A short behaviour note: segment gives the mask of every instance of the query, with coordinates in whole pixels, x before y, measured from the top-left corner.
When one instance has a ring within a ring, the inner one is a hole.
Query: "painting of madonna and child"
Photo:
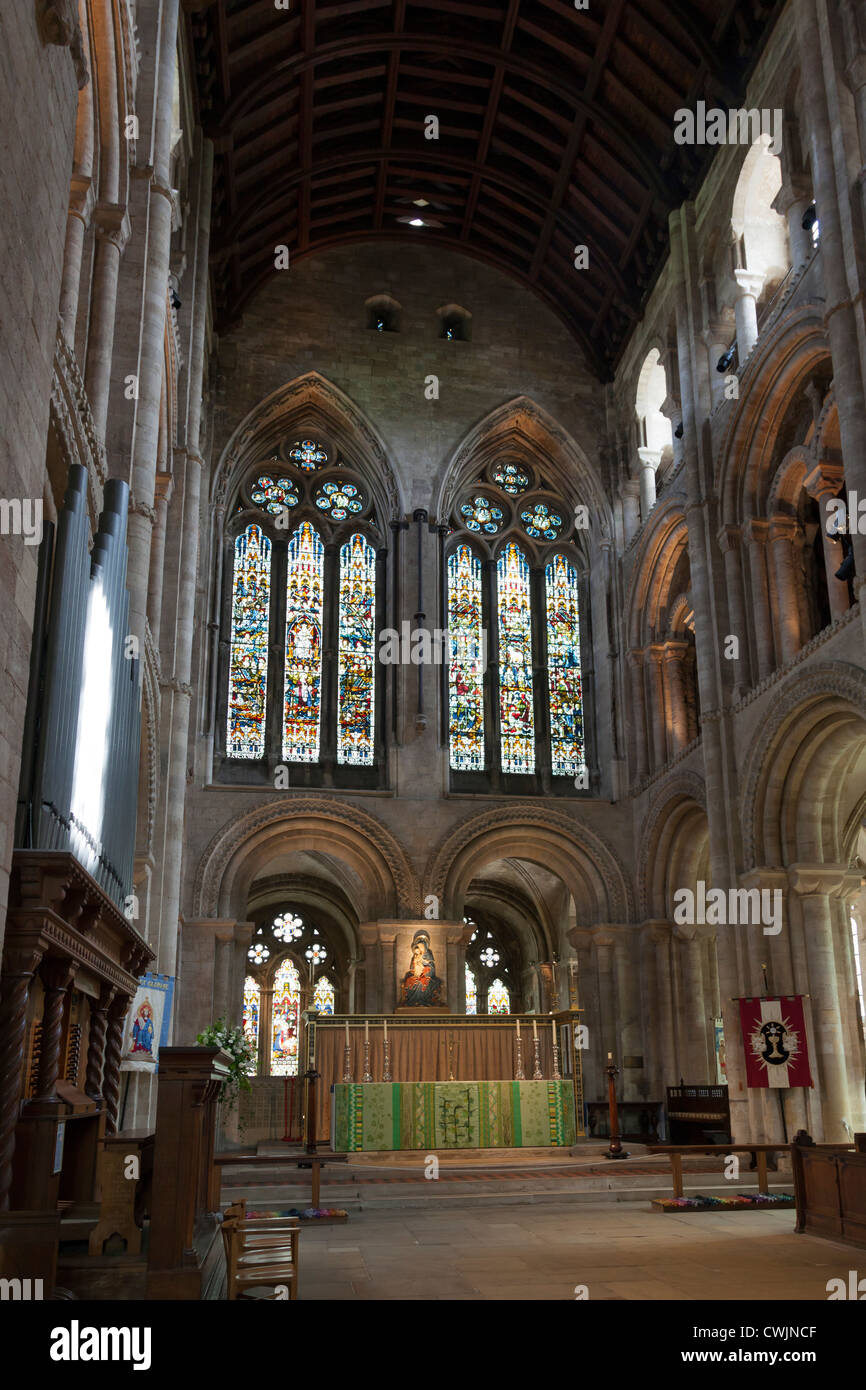
[[[436,965],[429,934],[423,930],[414,934],[411,948],[410,965],[402,980],[398,1004],[402,1008],[432,1007],[445,1008],[446,1004],[443,980],[436,974]]]

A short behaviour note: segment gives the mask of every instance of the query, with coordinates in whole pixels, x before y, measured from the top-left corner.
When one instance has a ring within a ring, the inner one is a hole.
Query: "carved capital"
[[[128,214],[125,207],[113,204],[98,203],[94,212],[94,224],[97,237],[110,243],[121,254],[128,241],[131,229]]]
[[[723,554],[729,551],[737,551],[740,547],[742,539],[742,532],[740,527],[735,525],[728,524],[721,526],[717,534],[717,539],[720,550]]]

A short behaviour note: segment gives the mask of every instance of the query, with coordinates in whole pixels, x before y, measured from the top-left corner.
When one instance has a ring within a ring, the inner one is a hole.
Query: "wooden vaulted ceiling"
[[[274,0],[187,1],[201,122],[216,145],[212,269],[218,318],[224,327],[237,320],[248,297],[274,268],[274,246],[287,244],[293,261],[327,247],[365,239],[418,238],[453,247],[493,264],[532,288],[564,319],[602,380],[609,378],[666,252],[668,213],[698,188],[713,148],[678,146],[673,141],[674,112],[704,99],[709,105],[742,105],[745,81],[781,7],[781,0],[596,0],[582,11],[567,0],[434,0],[291,0],[289,9],[277,9]],[[589,247],[589,270],[574,269],[574,247]],[[439,117],[439,140],[425,139],[425,116]],[[404,220],[411,216],[436,224],[414,229]]]

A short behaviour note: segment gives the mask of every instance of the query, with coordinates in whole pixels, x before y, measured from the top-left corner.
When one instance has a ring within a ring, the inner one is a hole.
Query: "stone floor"
[[[831,1277],[846,1277],[855,1255],[850,1248],[806,1235],[794,1235],[792,1211],[662,1214],[633,1203],[485,1205],[483,1211],[364,1211],[352,1214],[347,1225],[303,1229],[300,1239],[300,1300],[574,1300],[576,1286],[586,1286],[590,1300],[827,1300],[826,1283]]]

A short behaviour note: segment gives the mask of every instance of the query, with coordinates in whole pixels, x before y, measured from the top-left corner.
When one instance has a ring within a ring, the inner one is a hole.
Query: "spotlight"
[[[835,574],[835,578],[841,581],[846,582],[853,577],[855,570],[853,548],[845,557],[840,567]]]
[[[172,289],[171,294],[171,305],[176,312],[181,308],[182,302],[178,295],[176,290]]]
[[[810,233],[817,219],[817,210],[814,201],[806,210],[803,216],[801,225],[803,230]]]
[[[723,373],[727,372],[733,362],[736,351],[736,344],[734,343],[718,360],[716,369],[719,373]]]
[[[423,227],[425,224],[423,218],[418,217],[410,219],[409,224],[414,227]]]
[[[684,428],[682,420],[677,426],[674,432],[675,438],[680,439],[682,438],[684,433]]]

